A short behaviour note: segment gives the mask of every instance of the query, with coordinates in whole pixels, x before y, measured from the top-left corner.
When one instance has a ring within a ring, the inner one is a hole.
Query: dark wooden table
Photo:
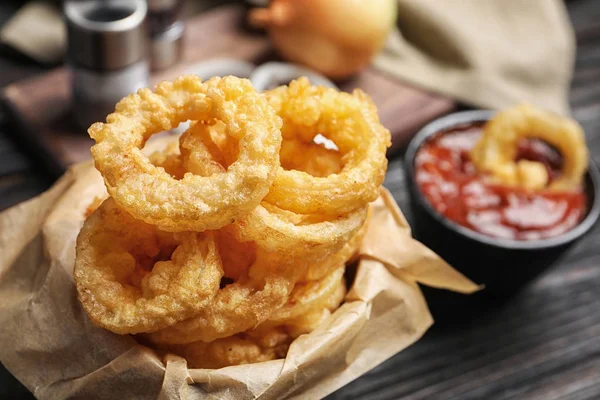
[[[484,316],[455,326],[434,326],[421,341],[333,394],[330,399],[545,399],[600,399],[600,247],[600,226],[596,228],[563,258],[556,267],[502,307],[490,308]],[[578,49],[571,98],[574,116],[585,127],[593,159],[600,164],[600,0],[571,0],[567,5],[577,33]],[[42,192],[51,182],[23,149],[18,149],[11,139],[10,124],[0,123],[0,210]],[[42,67],[0,50],[0,86],[40,71]],[[390,162],[386,184],[410,218],[400,156]],[[6,371],[0,367],[0,399],[30,399],[31,395]],[[9,1],[0,3],[0,25],[15,10],[16,4]]]

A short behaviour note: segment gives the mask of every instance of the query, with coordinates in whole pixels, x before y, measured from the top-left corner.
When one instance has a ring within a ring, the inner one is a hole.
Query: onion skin
[[[255,9],[250,12],[249,19],[252,24],[266,29],[274,45],[284,58],[290,61],[305,65],[333,79],[343,79],[355,74],[368,65],[374,56],[383,46],[388,35],[396,20],[397,12],[397,0],[272,0],[269,8]]]

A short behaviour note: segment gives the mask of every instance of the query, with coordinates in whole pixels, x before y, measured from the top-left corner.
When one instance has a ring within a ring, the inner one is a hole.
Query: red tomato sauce
[[[486,175],[479,173],[471,162],[469,152],[477,141],[481,133],[481,125],[471,125],[436,134],[421,146],[415,159],[416,181],[421,191],[434,209],[452,221],[476,231],[493,237],[517,240],[535,240],[556,236],[571,230],[583,219],[586,209],[586,199],[583,190],[565,192],[535,191],[501,185],[492,182]],[[519,144],[517,160],[524,159],[541,162],[546,166],[551,180],[559,175],[562,162],[561,154],[543,142],[535,140],[522,140]]]

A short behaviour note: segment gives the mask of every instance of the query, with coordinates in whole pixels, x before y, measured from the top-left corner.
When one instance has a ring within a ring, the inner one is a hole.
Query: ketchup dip
[[[586,210],[586,198],[582,187],[578,190],[561,192],[544,190],[536,191],[494,183],[491,178],[477,170],[471,162],[469,153],[481,135],[483,125],[479,123],[461,126],[435,134],[419,147],[415,160],[415,179],[418,187],[426,199],[434,209],[445,217],[463,226],[492,237],[522,241],[544,239],[560,235],[572,229],[584,218]],[[524,159],[543,163],[547,169],[551,180],[559,175],[562,163],[562,157],[555,149],[538,140],[524,139],[519,144],[517,160]]]

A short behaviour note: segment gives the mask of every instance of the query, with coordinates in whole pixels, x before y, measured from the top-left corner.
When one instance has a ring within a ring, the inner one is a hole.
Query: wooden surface
[[[57,176],[61,175],[68,165],[90,158],[89,147],[93,143],[84,130],[74,125],[71,110],[71,94],[69,84],[69,75],[64,67],[46,74],[8,85],[2,93],[10,118],[18,124],[18,138],[32,149],[34,154],[40,155],[46,168]],[[208,59],[229,58],[249,61],[256,64],[273,59],[275,54],[266,36],[241,30],[246,13],[242,6],[230,5],[195,17],[187,21],[183,61],[172,68],[153,76],[154,83],[181,75],[193,65]],[[411,87],[370,68],[355,77],[339,84],[342,89],[348,91],[358,87],[369,93],[378,106],[381,120],[393,133],[393,142],[396,148],[402,146],[416,130],[432,119],[451,110],[455,103],[449,99]]]
[[[498,399],[600,399],[600,248],[600,227],[596,226],[594,230],[562,259],[557,267],[503,307],[490,308],[484,317],[451,326],[434,326],[422,340],[362,377],[331,395],[330,399]],[[574,114],[586,129],[592,156],[596,162],[600,162],[600,0],[571,0],[568,6],[577,34],[579,47],[571,97]],[[26,157],[17,152],[13,143],[0,134],[0,171],[5,178],[0,179],[0,207],[28,198],[42,190],[48,182]],[[400,157],[391,159],[386,183],[410,218]],[[30,395],[5,371],[0,373],[0,399],[31,399]]]

